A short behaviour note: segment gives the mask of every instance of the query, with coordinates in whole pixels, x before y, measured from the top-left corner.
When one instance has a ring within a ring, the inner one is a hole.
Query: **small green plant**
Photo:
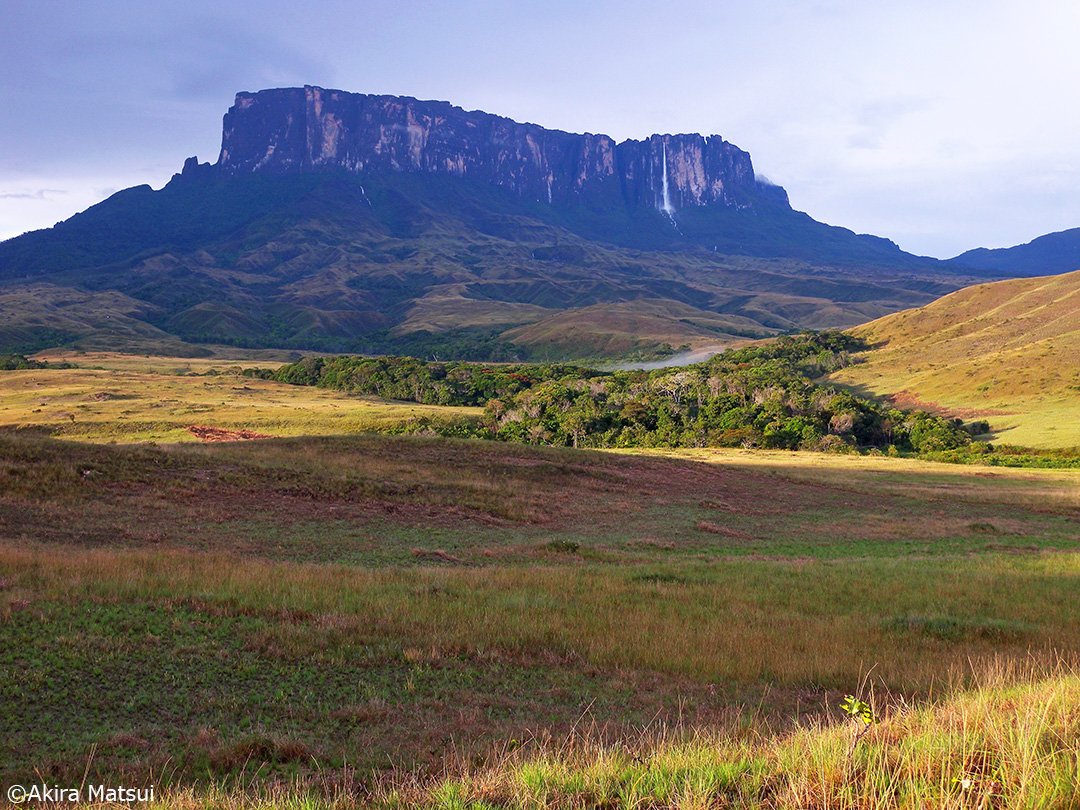
[[[869,731],[872,726],[879,721],[872,705],[851,695],[847,695],[840,707],[856,725],[855,732],[851,745],[852,751],[857,744]]]
[[[575,554],[579,551],[580,547],[579,543],[570,540],[556,539],[547,544],[550,549],[560,553]]]
[[[877,722],[877,718],[871,705],[848,694],[841,705],[841,709],[853,719],[860,720],[867,725],[870,725]]]

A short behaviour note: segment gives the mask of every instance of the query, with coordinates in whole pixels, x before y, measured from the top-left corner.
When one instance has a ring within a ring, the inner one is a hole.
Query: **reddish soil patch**
[[[414,548],[412,551],[413,556],[422,560],[429,561],[439,561],[455,563],[461,563],[465,561],[450,554],[444,550],[438,549],[428,550],[420,548]]]
[[[709,521],[700,521],[696,524],[696,528],[701,531],[733,538],[746,539],[753,539],[750,535]]]
[[[272,438],[272,436],[248,430],[230,430],[221,428],[205,426],[188,426],[187,430],[203,442],[226,442]]]
[[[1011,412],[988,408],[952,408],[943,406],[937,403],[920,400],[917,395],[905,389],[887,397],[888,402],[897,408],[907,410],[923,410],[933,415],[950,418],[955,417],[966,419],[989,416],[1012,415],[1016,412]]]

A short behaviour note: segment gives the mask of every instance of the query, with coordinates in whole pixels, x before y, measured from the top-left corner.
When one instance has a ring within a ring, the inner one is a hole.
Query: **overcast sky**
[[[214,163],[220,146],[221,119],[237,92],[310,84],[356,92],[412,95],[573,132],[602,132],[621,140],[677,131],[720,135],[751,153],[757,171],[787,189],[793,206],[824,222],[891,238],[910,252],[947,258],[970,248],[1012,246],[1048,232],[1080,226],[1080,46],[1080,5],[1073,0],[715,0],[711,2],[614,0],[453,0],[308,0],[302,4],[259,0],[0,0],[0,239],[49,226],[132,184],[164,185],[191,154]]]

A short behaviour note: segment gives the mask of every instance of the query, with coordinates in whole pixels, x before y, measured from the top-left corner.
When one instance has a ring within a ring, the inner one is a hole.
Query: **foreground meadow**
[[[1080,770],[1077,662],[1080,655],[1080,475],[1073,471],[982,469],[887,458],[728,451],[607,453],[342,430],[353,410],[401,407],[228,376],[196,377],[135,369],[109,372],[115,400],[152,408],[154,396],[123,388],[124,373],[146,374],[145,391],[213,383],[241,389],[199,419],[229,430],[255,429],[242,386],[310,421],[273,439],[199,444],[179,411],[161,423],[182,431],[182,443],[112,444],[105,413],[79,436],[11,425],[0,440],[0,783],[156,785],[159,806],[522,807],[1076,807]],[[856,726],[838,708],[847,693],[870,701],[880,719],[853,747]],[[2,404],[17,412],[19,390],[7,372]]]

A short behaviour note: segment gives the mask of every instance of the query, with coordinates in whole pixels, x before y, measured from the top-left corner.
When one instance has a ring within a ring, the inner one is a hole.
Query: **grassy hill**
[[[875,346],[863,356],[864,362],[836,372],[831,379],[870,394],[893,398],[904,407],[919,403],[968,419],[985,418],[990,424],[993,440],[1019,445],[1046,448],[1074,447],[1080,444],[1080,336],[1080,271],[1062,275],[996,282],[962,289],[924,307],[890,315],[851,330]]]

